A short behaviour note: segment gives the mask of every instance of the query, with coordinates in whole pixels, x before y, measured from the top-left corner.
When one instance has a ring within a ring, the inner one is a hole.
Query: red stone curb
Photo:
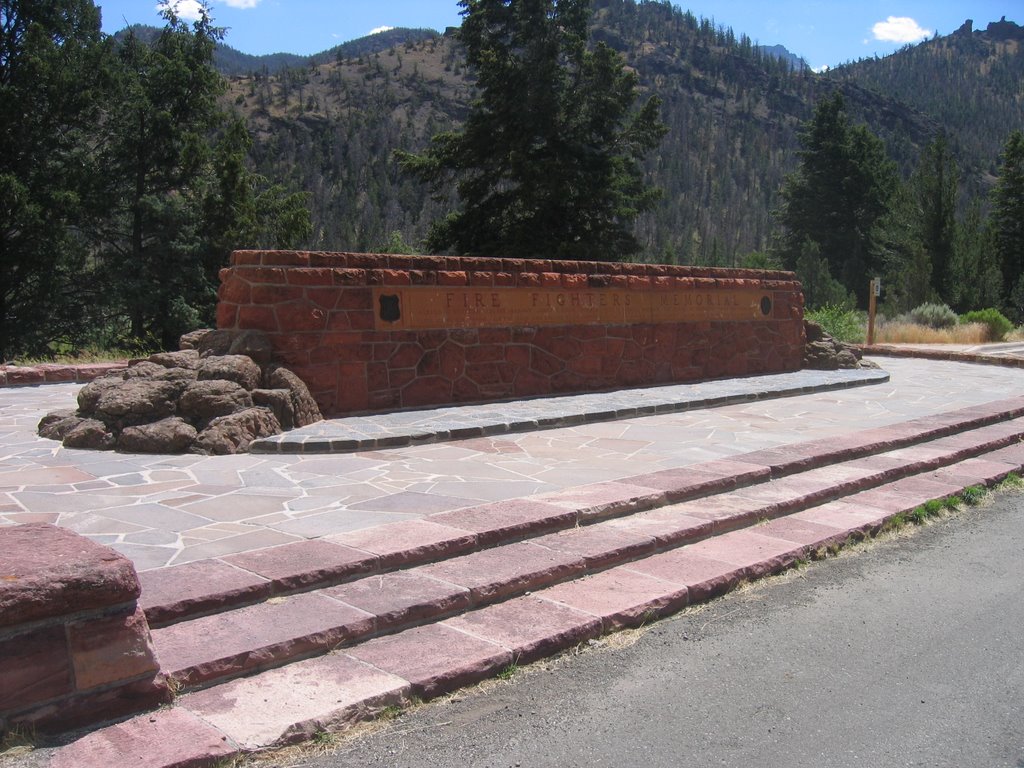
[[[1024,358],[1005,357],[944,350],[928,350],[917,348],[906,348],[878,344],[874,345],[859,345],[860,350],[866,355],[924,359],[1000,366],[1011,368],[1024,368]]]
[[[31,366],[0,365],[0,387],[29,386],[63,383],[87,383],[95,379],[128,368],[127,360],[110,363],[73,365],[55,364],[43,364]]]

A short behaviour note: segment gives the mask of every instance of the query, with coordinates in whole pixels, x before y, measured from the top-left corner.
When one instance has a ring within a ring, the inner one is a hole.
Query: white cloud
[[[912,43],[929,37],[933,34],[931,30],[923,29],[913,18],[890,16],[883,22],[877,22],[872,28],[875,40],[902,43]]]
[[[158,12],[162,12],[168,8],[172,8],[178,18],[188,21],[195,21],[200,19],[202,14],[202,3],[198,0],[166,0],[158,4],[156,8]]]
[[[256,7],[262,0],[222,0],[227,6],[239,9],[251,9]]]
[[[396,28],[392,26],[388,26],[380,26],[373,29],[367,35],[373,35],[389,31]]]

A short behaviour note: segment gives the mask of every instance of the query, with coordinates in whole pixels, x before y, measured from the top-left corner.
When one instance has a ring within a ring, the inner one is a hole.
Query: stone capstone
[[[79,390],[77,411],[56,411],[42,418],[37,428],[41,437],[63,441],[67,447],[142,453],[231,453],[247,450],[251,440],[320,421],[322,416],[306,385],[289,370],[269,363],[272,348],[264,335],[255,331],[223,331],[203,330],[182,336],[182,351],[154,354],[145,360],[133,361],[125,370],[94,380]]]
[[[134,566],[128,558],[69,530],[44,523],[31,523],[0,528],[0,549],[4,554],[0,566],[0,628],[125,602],[138,598],[141,592]]]

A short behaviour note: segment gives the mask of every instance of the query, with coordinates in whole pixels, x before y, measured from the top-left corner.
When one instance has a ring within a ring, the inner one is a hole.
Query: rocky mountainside
[[[664,3],[595,0],[592,37],[616,48],[639,74],[644,90],[661,95],[668,136],[647,163],[652,178],[665,192],[660,205],[636,224],[648,258],[678,263],[731,265],[768,245],[782,181],[796,165],[797,129],[821,96],[839,89],[845,94],[852,114],[880,136],[905,175],[916,165],[920,148],[941,131],[946,131],[966,172],[965,187],[974,192],[986,190],[1007,133],[1020,125],[1024,58],[1017,24],[1003,21],[976,33],[969,23],[952,36],[934,39],[882,59],[861,61],[818,75],[741,36]],[[257,138],[254,157],[260,173],[311,193],[314,233],[308,247],[345,250],[395,249],[404,243],[417,244],[431,222],[451,205],[449,200],[432,200],[422,187],[400,175],[391,155],[397,149],[419,150],[437,132],[459,124],[475,93],[455,36],[420,30],[396,30],[349,44],[296,64],[269,65],[256,60],[245,75],[233,64],[228,104],[245,116]]]

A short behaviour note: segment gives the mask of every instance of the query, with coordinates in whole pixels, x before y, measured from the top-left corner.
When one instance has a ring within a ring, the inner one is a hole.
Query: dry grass
[[[944,329],[936,329],[922,325],[898,322],[880,324],[875,331],[875,343],[970,344],[981,344],[989,341],[989,331],[988,326],[978,323],[959,325]]]

